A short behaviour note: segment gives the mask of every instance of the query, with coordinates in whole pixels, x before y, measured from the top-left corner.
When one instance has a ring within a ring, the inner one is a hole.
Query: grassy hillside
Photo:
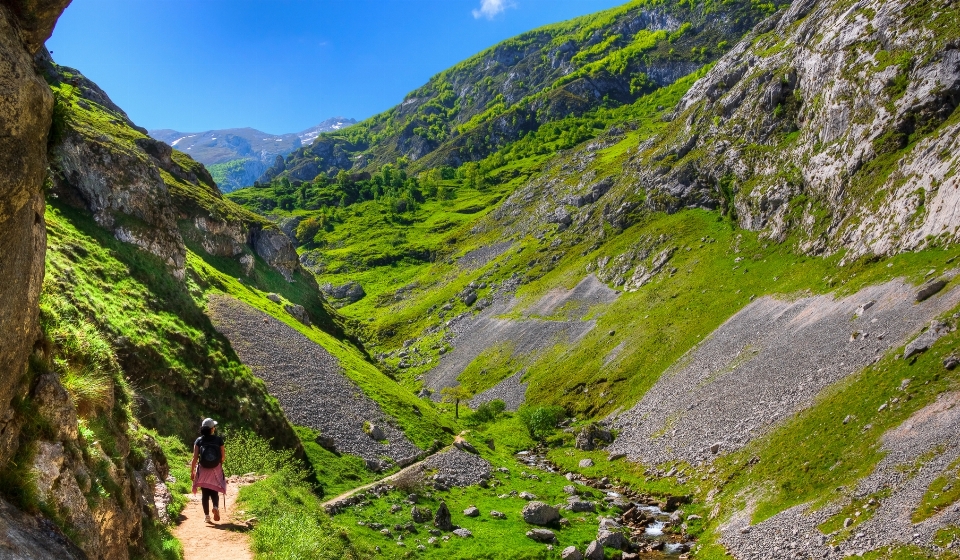
[[[620,7],[530,31],[494,46],[437,75],[394,108],[341,131],[321,135],[313,145],[299,149],[287,157],[285,164],[267,171],[262,182],[285,174],[295,180],[311,180],[322,171],[332,178],[340,169],[372,171],[406,157],[420,170],[475,161],[538,130],[542,125],[573,115],[581,115],[600,106],[617,107],[668,84],[717,59],[762,18],[774,12],[779,4],[744,0],[714,1],[636,0]]]

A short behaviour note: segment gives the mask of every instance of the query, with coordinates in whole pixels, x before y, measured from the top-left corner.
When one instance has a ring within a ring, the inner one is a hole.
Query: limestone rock
[[[575,443],[576,448],[587,451],[591,451],[600,447],[613,441],[613,436],[611,431],[602,428],[594,423],[590,423],[577,432]]]
[[[942,290],[947,285],[947,281],[943,279],[936,279],[925,284],[919,289],[915,297],[915,301],[921,302],[929,298]]]
[[[414,522],[421,523],[429,522],[433,515],[430,509],[417,506],[414,506],[411,510],[411,515]]]
[[[78,436],[77,418],[76,409],[70,396],[61,384],[58,376],[51,372],[38,376],[33,392],[33,399],[40,415],[55,429],[57,440],[68,441],[76,440]],[[113,406],[107,406],[108,410]]]
[[[311,326],[311,321],[309,315],[304,307],[298,304],[286,304],[284,307],[285,311],[306,326]]]
[[[621,532],[601,529],[603,530],[598,531],[597,541],[602,546],[606,548],[611,548],[619,550],[628,550],[630,546],[629,540]]]
[[[470,530],[463,528],[458,528],[453,530],[453,534],[459,537],[463,538],[467,538],[472,537],[472,533]]]
[[[915,339],[906,345],[903,354],[903,358],[907,359],[928,349],[940,338],[950,332],[949,326],[938,321],[933,321],[927,329]]]
[[[592,467],[594,466],[594,462],[591,458],[586,458],[579,461],[578,466],[581,468],[587,468]]]
[[[289,238],[278,229],[267,227],[253,232],[253,247],[256,253],[269,265],[277,270],[289,281],[293,280],[293,275],[299,268],[299,257]]]
[[[538,542],[545,543],[555,543],[557,539],[553,531],[547,529],[537,528],[526,532],[526,536]]]
[[[583,556],[581,552],[574,546],[568,546],[562,550],[560,556],[562,560],[583,560]]]
[[[597,541],[591,541],[588,545],[585,551],[584,556],[584,560],[604,560],[604,553],[603,546]]]
[[[467,517],[479,517],[480,513],[478,508],[474,506],[470,506],[463,511],[463,515]]]
[[[441,502],[434,518],[434,525],[442,531],[452,531],[454,528],[451,518],[451,514],[445,502]]]
[[[521,513],[524,520],[528,523],[535,525],[545,526],[557,522],[560,518],[558,510],[554,507],[539,501],[531,501],[524,506]]]
[[[337,287],[330,283],[326,283],[320,286],[321,290],[335,307],[340,307],[360,301],[366,294],[362,286],[357,281],[350,281]]]

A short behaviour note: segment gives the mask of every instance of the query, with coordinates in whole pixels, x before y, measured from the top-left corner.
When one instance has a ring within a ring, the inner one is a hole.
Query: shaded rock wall
[[[5,0],[0,3],[0,341],[0,411],[6,411],[17,382],[24,373],[27,359],[37,336],[38,322],[38,299],[43,277],[45,234],[43,219],[44,207],[42,189],[46,175],[47,136],[50,129],[53,101],[50,90],[35,70],[32,55],[50,34],[57,19],[70,0],[31,2]],[[0,455],[0,462],[10,457]]]

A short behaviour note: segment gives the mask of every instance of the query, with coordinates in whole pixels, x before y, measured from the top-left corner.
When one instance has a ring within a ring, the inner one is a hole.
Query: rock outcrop
[[[53,185],[51,194],[66,203],[90,211],[99,225],[113,233],[117,239],[133,244],[160,258],[177,278],[184,278],[187,245],[197,245],[210,255],[237,259],[247,274],[252,273],[257,256],[277,270],[290,282],[301,269],[296,252],[290,240],[274,225],[224,198],[206,168],[181,152],[147,136],[145,130],[136,126],[122,110],[113,103],[105,92],[75,69],[56,65],[43,48],[35,59],[48,79],[61,92],[57,101],[63,130],[51,147]]]
[[[0,277],[0,341],[0,413],[5,425],[0,427],[7,438],[6,430],[15,428],[9,424],[8,404],[24,372],[29,354],[37,337],[38,299],[43,278],[45,243],[43,187],[46,176],[48,135],[52,121],[53,95],[34,67],[33,55],[50,35],[57,19],[70,0],[43,0],[35,3],[22,0],[5,0],[0,3]],[[9,456],[0,456],[0,462],[6,462]]]

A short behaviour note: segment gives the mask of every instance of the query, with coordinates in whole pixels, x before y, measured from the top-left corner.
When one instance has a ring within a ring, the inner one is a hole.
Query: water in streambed
[[[623,512],[614,519],[617,526],[629,530],[629,537],[640,557],[646,559],[675,558],[688,552],[694,543],[682,531],[679,535],[672,529],[678,522],[676,517],[662,510],[660,506],[645,498],[628,487],[613,486],[606,479],[596,480],[567,472],[568,479],[601,491],[607,506]],[[553,473],[562,472],[556,466],[548,461],[541,449],[519,452],[516,457],[518,461],[530,467]]]

